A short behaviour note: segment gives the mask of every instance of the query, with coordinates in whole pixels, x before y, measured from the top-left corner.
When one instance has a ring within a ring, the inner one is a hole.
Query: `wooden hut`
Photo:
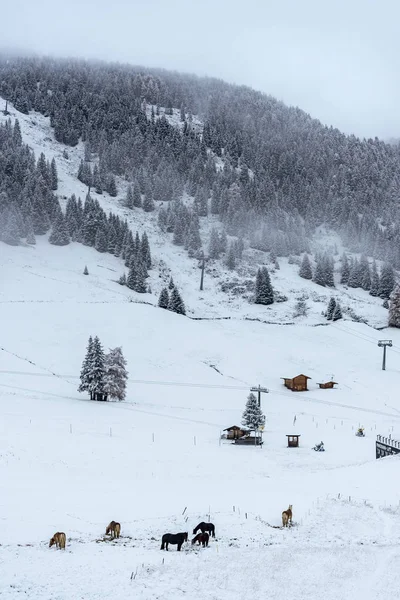
[[[299,447],[299,439],[300,435],[287,435],[287,447]]]
[[[226,434],[226,439],[233,440],[239,439],[249,435],[250,431],[239,427],[237,426],[232,426],[222,430],[227,433]]]
[[[331,381],[324,383],[318,383],[320,389],[330,389],[334,388],[334,385],[338,385],[337,382]]]
[[[293,378],[280,378],[284,380],[284,385],[289,389],[292,391],[308,391],[307,384],[307,380],[311,378],[303,374],[301,374]]]

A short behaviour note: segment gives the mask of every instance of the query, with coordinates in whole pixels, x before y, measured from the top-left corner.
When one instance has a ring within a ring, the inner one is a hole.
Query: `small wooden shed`
[[[334,385],[338,385],[337,382],[331,381],[324,383],[318,383],[320,389],[330,389],[334,388]]]
[[[237,426],[232,426],[222,430],[227,433],[226,434],[226,439],[233,440],[239,439],[249,435],[250,431]]]
[[[299,439],[300,435],[288,435],[285,437],[289,438],[287,440],[287,447],[299,447]]]
[[[307,380],[311,378],[303,374],[301,374],[293,378],[286,378],[282,377],[285,386],[292,391],[308,391],[307,384]]]

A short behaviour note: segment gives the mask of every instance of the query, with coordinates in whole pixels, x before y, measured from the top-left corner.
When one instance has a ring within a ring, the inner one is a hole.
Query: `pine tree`
[[[256,396],[252,393],[250,393],[247,400],[246,404],[245,409],[242,416],[242,424],[250,430],[253,431],[257,431],[261,427],[265,425],[265,416],[262,412],[258,404]]]
[[[170,290],[173,290],[175,286],[172,276],[171,275],[170,280],[168,285],[168,289]]]
[[[379,279],[379,275],[376,264],[375,259],[372,264],[371,283],[370,290],[369,292],[371,296],[376,297],[379,295],[379,287],[380,283]]]
[[[115,177],[112,175],[111,174],[108,178],[108,182],[107,189],[108,192],[111,197],[116,197],[117,195],[117,189]]]
[[[164,309],[168,309],[169,307],[169,296],[167,288],[163,288],[160,294],[158,304],[159,307]]]
[[[386,263],[381,270],[379,290],[379,296],[383,299],[388,299],[394,288],[395,284],[395,276],[394,271],[392,266]]]
[[[127,207],[127,208],[132,209],[134,205],[133,202],[133,190],[131,185],[129,185],[127,189],[127,193],[125,203]]]
[[[319,285],[324,286],[326,285],[326,275],[324,262],[323,257],[319,256],[316,261],[316,266],[314,274],[314,282]]]
[[[396,285],[390,296],[389,308],[388,323],[389,327],[393,327],[400,328],[400,285],[396,283]]]
[[[258,270],[256,278],[255,301],[256,304],[269,305],[274,302],[273,288],[271,283],[270,276],[266,267],[262,267],[262,268]]]
[[[334,298],[335,297],[331,297],[327,308],[326,317],[328,320],[332,320],[333,319],[333,315],[336,308],[336,302]]]
[[[209,257],[212,259],[218,259],[221,251],[220,248],[220,241],[218,232],[216,228],[212,228],[210,236],[209,249]]]
[[[168,308],[169,310],[178,314],[186,315],[186,311],[184,303],[176,287],[175,286],[172,290],[169,302]]]
[[[102,253],[107,252],[108,246],[107,237],[103,229],[99,227],[97,230],[95,240],[95,248],[97,251]]]
[[[142,262],[146,265],[147,269],[151,269],[152,264],[151,257],[150,247],[147,235],[145,231],[142,235],[142,238],[140,244],[140,248],[139,250]]]
[[[341,307],[339,302],[336,302],[336,304],[332,317],[332,321],[336,321],[340,319],[342,319],[342,314]]]
[[[106,396],[119,401],[123,401],[126,396],[126,390],[128,375],[126,368],[127,362],[123,355],[121,347],[116,347],[109,352],[105,357],[105,368],[103,392]]]
[[[148,190],[144,197],[143,206],[144,211],[146,212],[150,212],[154,211],[155,207],[153,199],[151,190]]]
[[[89,391],[90,385],[92,381],[92,372],[93,350],[93,339],[91,335],[88,342],[86,355],[82,364],[80,376],[80,380],[81,382],[78,388],[78,392]],[[91,395],[91,399],[93,399],[92,394]]]
[[[89,384],[89,391],[91,395],[91,399],[100,400],[106,400],[107,396],[104,390],[105,364],[105,355],[102,346],[98,337],[96,336],[93,340],[93,347],[92,358],[90,362],[90,374],[91,380]]]
[[[360,264],[358,260],[356,259],[355,258],[351,267],[348,282],[348,286],[354,288],[356,288],[361,287],[362,281],[361,273],[360,268]]]
[[[126,275],[124,272],[123,275],[119,278],[118,283],[121,285],[127,285],[127,280]]]
[[[60,208],[52,229],[52,231],[49,237],[49,242],[54,245],[62,246],[70,244],[70,239],[66,222],[63,214]]]
[[[135,290],[136,284],[136,264],[137,263],[133,262],[129,270],[128,275],[126,280],[126,284],[129,289]]]
[[[342,262],[341,271],[341,278],[340,283],[346,285],[348,284],[350,272],[350,268],[348,259],[346,254],[343,254],[341,261]]]
[[[58,186],[58,177],[56,163],[54,157],[51,162],[51,189],[53,190],[57,190]]]
[[[89,275],[89,272],[87,267],[86,264],[83,272],[84,275]]]
[[[142,206],[142,202],[139,183],[135,182],[133,188],[133,206],[139,208],[143,207]]]
[[[230,243],[229,246],[228,252],[226,258],[226,266],[231,270],[235,269],[236,262],[235,251],[233,243]]]
[[[303,278],[308,280],[312,280],[312,269],[310,260],[307,253],[305,253],[303,257],[302,263],[299,272],[299,276]]]

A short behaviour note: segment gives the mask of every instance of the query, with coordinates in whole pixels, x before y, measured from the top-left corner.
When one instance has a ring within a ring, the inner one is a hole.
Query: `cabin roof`
[[[248,431],[248,430],[242,427],[240,427],[235,425],[230,427],[229,427],[223,430],[224,431],[239,430],[244,431]]]
[[[299,377],[303,377],[307,379],[311,379],[312,378],[303,374],[299,374],[299,375],[292,377],[281,377],[281,379],[286,379],[284,380],[291,379],[295,379]]]

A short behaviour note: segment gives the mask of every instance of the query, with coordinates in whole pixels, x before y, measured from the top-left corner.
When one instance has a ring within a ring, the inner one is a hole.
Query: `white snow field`
[[[150,278],[153,294],[138,295],[115,283],[124,269],[121,260],[75,243],[59,249],[40,236],[35,247],[10,247],[0,243],[0,597],[6,600],[24,597],[40,600],[110,599],[205,599],[354,600],[398,598],[400,586],[400,456],[375,460],[376,433],[400,439],[400,403],[398,395],[400,331],[379,329],[345,320],[330,324],[321,316],[331,292],[297,277],[298,268],[284,260],[271,280],[290,300],[267,309],[224,294],[219,284],[222,277],[232,277],[217,266],[207,270],[205,292],[198,292],[198,264],[157,231],[156,214],[128,211],[105,195],[98,198],[104,208],[126,216],[133,229],[148,231],[154,263]],[[122,403],[97,403],[78,393],[79,374],[89,335],[98,335],[105,349],[121,345],[128,362],[129,378],[127,400]],[[83,147],[71,148],[69,162],[62,158],[62,147],[54,141],[47,119],[37,115],[12,114],[19,117],[24,138],[36,152],[56,157],[62,196],[86,194],[75,176]],[[270,390],[262,396],[262,407],[267,417],[263,448],[236,446],[220,439],[223,428],[239,423],[250,387],[260,384]],[[185,544],[180,552],[159,550],[164,532],[192,531],[200,520],[214,522],[217,535],[205,549]],[[337,287],[334,295],[375,326],[384,327],[387,311],[365,292]],[[180,316],[154,306],[170,269],[192,317],[209,317],[206,321]],[[308,393],[291,393],[279,379],[301,373],[311,376]],[[295,300],[306,292],[309,296],[310,316],[299,320],[291,318]],[[115,542],[104,539],[105,527],[112,519],[121,522],[123,536]],[[68,538],[65,552],[47,547],[54,532],[63,530]],[[385,373],[381,369],[382,352],[376,342],[386,338],[393,339]],[[293,504],[293,528],[281,529],[281,512]],[[286,434],[300,433],[300,448],[286,448]],[[337,390],[319,390],[317,382],[337,380]],[[323,439],[326,453],[313,452],[312,446]],[[366,438],[356,438],[355,430],[364,425]],[[277,322],[269,324],[245,318]],[[86,264],[90,275],[82,275]]]
[[[236,595],[247,598],[380,598],[398,594],[400,557],[399,457],[375,460],[375,433],[400,437],[400,404],[397,397],[399,331],[378,332],[362,324],[344,323],[324,327],[268,325],[241,320],[197,321],[153,307],[126,301],[123,289],[113,281],[117,259],[76,244],[56,249],[40,238],[35,248],[0,246],[1,291],[0,476],[1,533],[0,538],[0,595],[6,599],[24,596],[37,599],[98,598],[226,598]],[[93,403],[77,392],[79,372],[89,334],[98,335],[106,348],[122,344],[131,376],[126,403]],[[259,383],[271,389],[261,400],[267,417],[263,448],[239,447],[219,440],[222,429],[239,422],[249,388]],[[204,550],[185,544],[181,553],[160,551],[162,533],[187,531],[210,516],[218,534]],[[302,372],[312,377],[308,392],[294,394],[283,387],[280,378]],[[389,350],[387,372],[381,370],[378,338],[392,337],[395,347]],[[103,541],[106,524],[113,519],[122,522],[122,536],[117,542]],[[47,548],[54,531],[65,531],[68,539],[66,552]],[[294,525],[290,530],[279,529],[281,512],[293,503]],[[286,449],[286,434],[301,433],[300,449]],[[316,383],[332,377],[340,383],[336,390],[319,390]],[[312,446],[323,438],[327,452],[315,453]],[[362,440],[353,434],[360,423],[368,434]],[[82,264],[89,264],[89,277],[82,274]]]

